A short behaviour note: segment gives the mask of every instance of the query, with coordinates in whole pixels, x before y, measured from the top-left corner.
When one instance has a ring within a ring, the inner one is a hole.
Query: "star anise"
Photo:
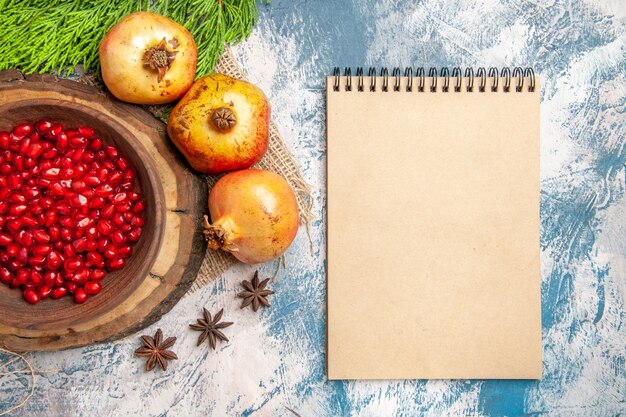
[[[257,269],[251,281],[243,280],[241,284],[246,290],[237,294],[237,297],[243,298],[241,309],[251,304],[254,311],[258,311],[260,305],[267,307],[271,306],[266,297],[275,293],[271,290],[266,290],[265,288],[269,281],[269,277],[259,283],[259,274]]]
[[[144,52],[143,59],[143,65],[155,71],[158,71],[158,82],[161,82],[167,71],[171,66],[175,59],[175,55],[179,52],[175,51],[169,51],[167,48],[166,38],[163,38],[157,47],[151,47]]]
[[[164,371],[166,371],[168,365],[167,360],[179,359],[173,351],[169,350],[176,342],[176,337],[170,337],[163,341],[163,334],[161,329],[158,329],[154,337],[144,335],[140,337],[144,346],[139,348],[134,353],[139,356],[149,356],[146,366],[147,371],[153,370],[157,362]]]
[[[198,339],[197,346],[201,345],[208,337],[210,346],[215,350],[216,346],[217,338],[227,342],[229,339],[219,330],[232,325],[234,322],[219,322],[223,314],[223,308],[212,318],[210,312],[205,308],[203,308],[203,319],[197,319],[197,324],[190,324],[190,327],[194,330],[203,332]]]

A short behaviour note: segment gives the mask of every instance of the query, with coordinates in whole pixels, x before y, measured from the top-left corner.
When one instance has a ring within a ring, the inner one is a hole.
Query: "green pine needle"
[[[211,72],[226,43],[236,43],[248,37],[257,21],[258,13],[256,0],[164,0],[160,2],[147,0],[134,1],[119,0],[0,0],[0,70],[16,68],[26,73],[41,72],[57,72],[68,76],[72,74],[78,64],[82,64],[86,72],[91,70],[99,74],[98,48],[101,40],[109,29],[127,14],[137,11],[149,11],[164,15],[184,25],[193,35],[198,48],[197,76],[202,76]]]

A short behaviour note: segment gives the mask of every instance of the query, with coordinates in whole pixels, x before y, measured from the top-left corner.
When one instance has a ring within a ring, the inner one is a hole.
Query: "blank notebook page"
[[[541,379],[541,332],[539,220],[539,85],[530,93],[527,88],[531,78],[526,77],[523,91],[502,92],[502,78],[498,91],[490,91],[494,79],[486,78],[486,92],[466,91],[467,78],[459,92],[452,90],[440,91],[444,78],[439,78],[437,92],[429,89],[432,79],[427,77],[425,92],[418,92],[414,80],[411,92],[406,91],[408,79],[400,77],[400,91],[394,91],[395,77],[389,77],[389,91],[382,91],[383,77],[376,77],[377,91],[371,92],[369,77],[363,77],[364,91],[357,91],[356,78],[339,77],[339,91],[334,90],[335,76],[327,78],[328,264],[327,370],[329,379],[497,378],[518,379]],[[349,80],[353,91],[345,91]]]

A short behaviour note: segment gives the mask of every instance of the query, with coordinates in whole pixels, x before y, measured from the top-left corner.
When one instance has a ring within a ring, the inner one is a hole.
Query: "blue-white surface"
[[[178,338],[175,348],[180,358],[165,372],[145,373],[143,361],[132,355],[139,343],[136,335],[114,343],[61,352],[26,355],[38,369],[59,368],[58,372],[39,375],[33,399],[15,416],[293,416],[286,406],[305,417],[342,416],[548,416],[597,417],[626,415],[626,282],[625,107],[626,3],[622,0],[605,1],[429,0],[415,2],[390,0],[307,1],[273,0],[270,6],[261,6],[260,21],[250,40],[233,49],[252,81],[261,86],[271,100],[274,118],[314,192],[316,220],[311,224],[312,252],[303,227],[287,258],[288,266],[273,285],[272,307],[258,314],[240,309],[235,295],[241,278],[251,278],[253,267],[236,266],[213,283],[182,299],[162,320],[145,331],[152,334],[159,327]],[[328,382],[325,377],[325,259],[324,216],[325,198],[324,77],[336,66],[371,66],[533,66],[542,79],[541,128],[542,152],[541,231],[544,376],[542,381],[444,381]],[[231,340],[214,351],[194,345],[198,334],[187,328],[205,306],[214,311],[224,306],[226,319],[237,323],[225,331]],[[0,377],[0,402],[5,409],[25,389]],[[273,274],[275,264],[262,266],[263,275]]]

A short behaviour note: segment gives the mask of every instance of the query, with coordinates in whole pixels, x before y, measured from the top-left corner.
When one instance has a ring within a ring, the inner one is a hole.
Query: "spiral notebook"
[[[353,75],[350,70],[327,77],[327,155],[328,277],[327,370],[329,379],[408,379],[421,378],[538,379],[542,371],[539,223],[539,82],[531,69],[440,69],[370,70],[366,76],[360,67]]]

